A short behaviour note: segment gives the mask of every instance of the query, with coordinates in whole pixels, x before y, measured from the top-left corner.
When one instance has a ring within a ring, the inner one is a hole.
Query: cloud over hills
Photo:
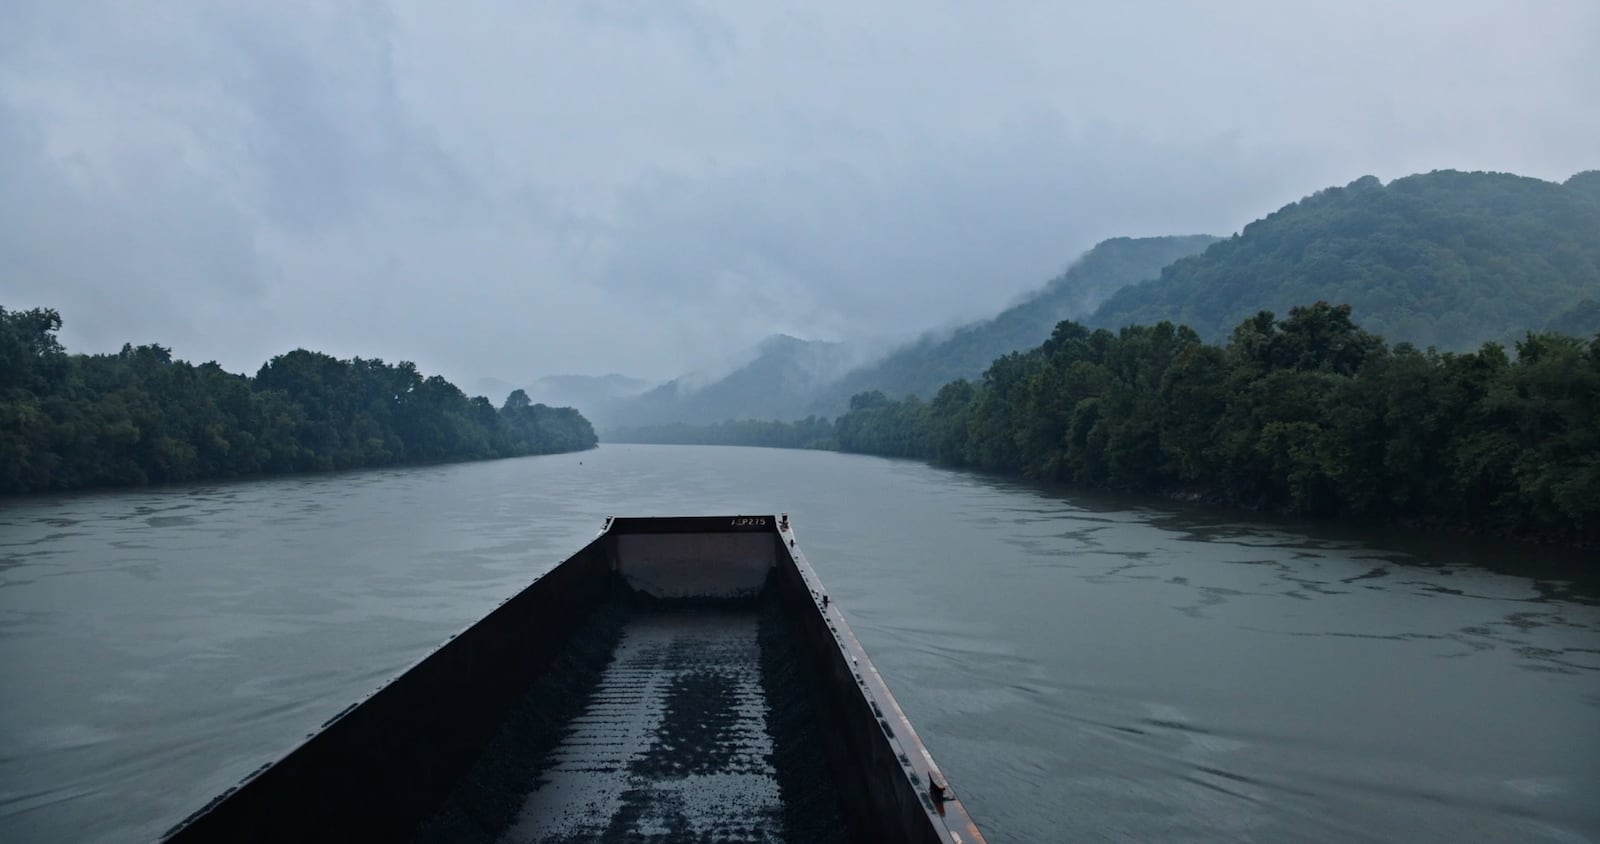
[[[1504,169],[1557,180],[1590,166],[1600,126],[1592,57],[1600,47],[1600,10],[1585,2],[1348,4],[1318,12],[1256,2],[1216,3],[1199,10],[1021,4],[1003,10],[900,4],[783,9],[689,3],[428,4],[423,2],[75,4],[17,0],[0,35],[0,264],[7,308],[49,305],[64,312],[68,347],[91,352],[149,340],[243,371],[298,344],[338,354],[410,359],[459,380],[563,372],[623,372],[656,379],[703,367],[778,331],[825,340],[902,337],[997,310],[1103,237],[1233,230],[1265,209],[1368,171],[1388,178],[1437,167]]]

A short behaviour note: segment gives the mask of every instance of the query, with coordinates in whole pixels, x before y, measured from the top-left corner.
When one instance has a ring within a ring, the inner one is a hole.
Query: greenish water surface
[[[803,546],[903,706],[991,841],[1600,841],[1600,603],[1579,554],[1461,539],[1329,529],[1158,502],[1085,497],[907,462],[829,453],[735,448],[610,445],[591,452],[493,462],[0,501],[0,841],[149,840],[589,541],[608,515],[790,512]]]

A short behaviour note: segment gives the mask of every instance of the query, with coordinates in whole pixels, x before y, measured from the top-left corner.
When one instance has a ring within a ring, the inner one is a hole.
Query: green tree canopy
[[[1300,302],[1347,302],[1369,330],[1393,340],[1454,351],[1470,350],[1487,340],[1512,341],[1526,330],[1538,330],[1583,299],[1600,296],[1600,172],[1581,173],[1562,185],[1508,174],[1440,171],[1381,183],[1371,176],[1320,192],[1247,225],[1241,233],[1166,267],[1159,278],[1118,290],[1087,322],[1106,327],[1171,320],[1193,326],[1203,337],[1220,341],[1235,324],[1263,308],[1282,313]]]
[[[342,359],[301,349],[272,358],[252,378],[225,372],[214,362],[197,366],[173,358],[170,349],[158,344],[126,345],[115,355],[68,355],[56,340],[62,318],[53,310],[8,311],[0,307],[0,491],[13,492],[154,483],[291,471],[318,471],[416,462],[493,458],[589,448],[597,442],[591,425],[575,410],[514,402],[515,393],[500,412],[482,398],[470,399],[442,376],[424,376],[410,361],[391,366],[378,359]]]

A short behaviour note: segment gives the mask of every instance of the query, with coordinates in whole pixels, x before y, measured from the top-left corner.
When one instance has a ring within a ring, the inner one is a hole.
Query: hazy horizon
[[[293,348],[414,362],[465,387],[487,378],[522,386],[543,375],[616,373],[652,381],[717,368],[772,334],[880,344],[998,312],[1106,237],[1206,233],[1224,236],[1286,203],[1370,173],[1386,181],[1434,169],[1499,170],[1556,181],[1599,165],[1600,6],[1585,2],[1357,2],[1314,11],[1246,1],[1177,9],[1156,2],[1084,8],[1022,3],[995,10],[903,4],[787,10],[688,3],[479,4],[467,9],[412,2],[213,4],[192,0],[155,6],[13,2],[0,50],[0,266],[5,308],[54,307],[65,317],[62,341],[74,352],[113,351],[125,342],[165,344],[178,356],[246,372]]]

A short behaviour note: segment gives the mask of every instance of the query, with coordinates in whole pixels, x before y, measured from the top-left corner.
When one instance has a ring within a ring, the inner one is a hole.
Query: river
[[[1568,552],[1436,537],[1341,530],[1158,502],[1087,497],[907,462],[828,453],[739,448],[608,445],[592,452],[469,464],[0,500],[0,840],[15,842],[149,840],[592,539],[607,514],[789,512],[808,556],[990,841],[1600,841],[1600,596],[1593,562]]]

